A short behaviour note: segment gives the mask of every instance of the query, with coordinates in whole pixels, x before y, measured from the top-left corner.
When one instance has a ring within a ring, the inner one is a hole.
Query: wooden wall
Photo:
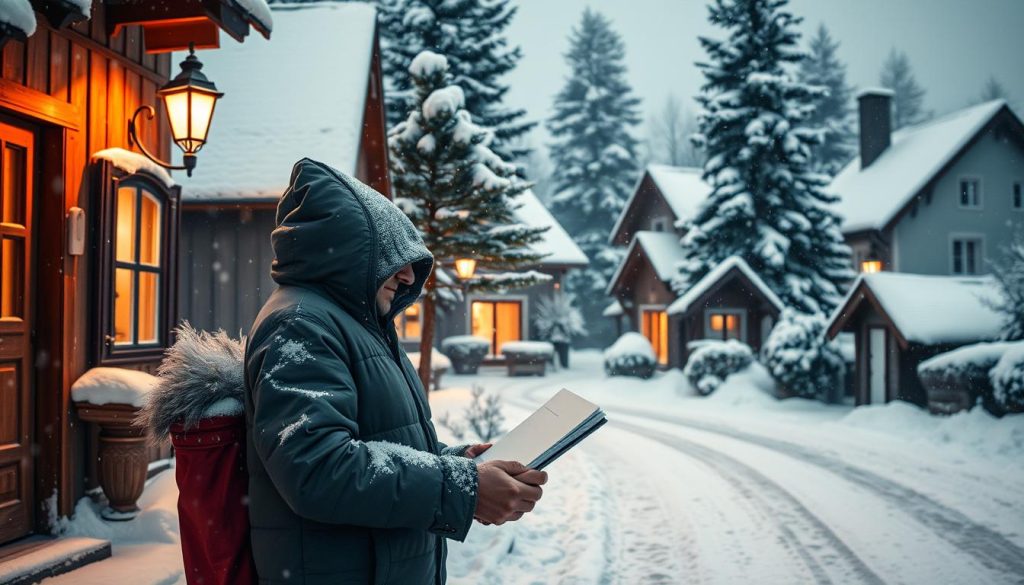
[[[166,82],[172,67],[170,55],[144,55],[140,27],[128,27],[116,36],[107,38],[103,3],[94,1],[91,19],[64,30],[54,30],[37,13],[37,31],[25,42],[9,41],[2,50],[0,80],[0,113],[31,123],[38,129],[40,186],[36,195],[38,202],[35,294],[38,299],[36,351],[54,357],[37,368],[35,385],[37,398],[36,439],[42,446],[36,470],[38,494],[50,494],[57,488],[59,512],[67,515],[82,492],[85,436],[81,425],[74,422],[70,402],[70,384],[89,367],[89,319],[96,311],[95,285],[91,281],[90,253],[80,257],[66,256],[65,219],[69,207],[82,207],[92,227],[95,210],[90,208],[87,174],[90,154],[111,147],[128,148],[127,125],[132,112],[141,104],[156,105],[156,90]],[[159,108],[156,119],[140,123],[141,139],[164,159],[170,156],[170,134]]]

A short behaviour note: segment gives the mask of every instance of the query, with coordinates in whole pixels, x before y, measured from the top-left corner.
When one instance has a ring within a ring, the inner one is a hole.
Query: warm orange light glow
[[[420,304],[416,303],[408,307],[402,314],[395,317],[395,321],[400,338],[405,339],[418,339],[421,335],[421,320],[420,322],[421,309]]]
[[[117,191],[116,211],[115,260],[123,262],[135,262],[135,225],[136,215],[135,211],[136,197],[136,190],[132,187],[122,187]]]
[[[162,94],[171,128],[174,142],[187,153],[194,153],[201,149],[205,143],[216,103],[219,95],[215,93],[203,91],[190,86]]]
[[[667,312],[658,310],[644,310],[642,317],[642,333],[650,342],[657,356],[659,364],[664,365],[668,363],[668,327]]]
[[[160,266],[160,240],[161,236],[160,205],[156,198],[149,193],[143,192],[141,200],[140,237],[140,263],[152,266]]]
[[[513,301],[473,301],[471,308],[471,331],[473,335],[489,340],[491,344],[490,355],[495,356],[500,355],[501,348],[506,342],[521,340],[521,303]]]
[[[711,329],[715,331],[722,331],[724,327],[725,321],[725,315],[715,314],[710,316]]]
[[[117,268],[115,272],[114,324],[114,336],[116,344],[130,344],[133,340],[133,270]]]
[[[861,273],[876,273],[882,271],[882,262],[878,260],[869,260],[867,261],[863,261],[861,265]]]
[[[461,280],[467,280],[472,279],[475,273],[476,263],[476,259],[464,258],[455,260],[455,267],[457,275]]]

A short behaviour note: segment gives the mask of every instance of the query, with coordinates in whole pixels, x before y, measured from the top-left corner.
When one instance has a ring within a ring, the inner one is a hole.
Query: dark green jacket
[[[245,353],[246,414],[249,427],[250,511],[253,551],[261,583],[318,585],[367,584],[427,584],[444,582],[445,537],[464,540],[476,506],[477,470],[470,459],[443,452],[430,420],[430,410],[416,373],[397,341],[392,317],[416,300],[433,262],[408,219],[391,203],[353,179],[306,158],[295,165],[290,186],[279,204],[273,242],[275,257],[271,274],[279,286],[260,312],[251,331]],[[400,287],[389,315],[379,315],[374,298],[383,279],[411,261],[416,275],[415,285]]]

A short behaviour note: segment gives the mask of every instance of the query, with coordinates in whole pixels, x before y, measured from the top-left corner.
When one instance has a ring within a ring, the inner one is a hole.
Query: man
[[[423,387],[397,340],[392,319],[417,299],[434,262],[414,226],[391,202],[363,184],[321,163],[304,158],[294,166],[290,185],[278,205],[271,276],[279,285],[258,315],[249,336],[245,356],[250,515],[253,552],[261,584],[444,584],[445,538],[464,539],[473,519],[496,524],[518,519],[539,501],[547,474],[505,460],[476,465],[471,458],[488,446],[446,448],[437,441]]]

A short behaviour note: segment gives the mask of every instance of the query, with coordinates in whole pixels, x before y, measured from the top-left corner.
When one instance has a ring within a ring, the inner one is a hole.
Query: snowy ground
[[[694,397],[679,372],[660,374],[648,381],[604,377],[597,352],[578,352],[571,368],[540,378],[508,378],[497,368],[473,376],[445,376],[446,389],[431,395],[435,418],[446,410],[458,419],[469,398],[469,388],[476,383],[503,396],[508,428],[563,386],[570,388],[604,407],[612,422],[549,468],[550,480],[537,510],[519,522],[500,527],[474,525],[466,543],[452,543],[449,555],[450,584],[701,583],[862,583],[951,584],[1024,582],[1024,416],[995,420],[977,411],[946,418],[931,417],[905,404],[855,409],[799,400],[775,401],[756,388],[765,382],[757,373],[732,378],[710,398]],[[49,585],[130,582],[145,585],[183,584],[173,511],[175,492],[172,474],[164,473],[151,483],[142,502],[145,512],[133,523],[112,526],[99,520],[92,507],[82,502],[70,531],[113,539],[115,557],[45,583]]]

